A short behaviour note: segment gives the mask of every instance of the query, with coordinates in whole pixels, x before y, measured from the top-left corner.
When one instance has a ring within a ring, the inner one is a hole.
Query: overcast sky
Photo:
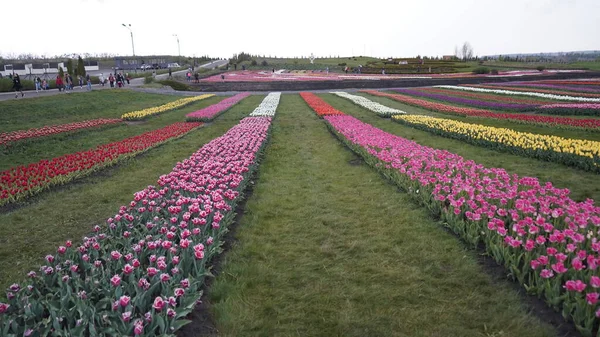
[[[228,57],[240,51],[276,56],[305,56],[313,53],[318,56],[345,56],[352,55],[411,57],[418,55],[436,55],[453,54],[455,46],[469,41],[478,55],[600,49],[600,0],[419,0],[361,1],[299,0],[291,2],[279,0],[218,1],[180,0],[171,1],[143,0],[32,0],[2,2],[2,32],[0,40],[0,53],[4,56],[24,53],[45,54],[49,56],[66,53],[111,53],[131,56],[132,49],[129,31],[121,23],[132,24],[136,55],[161,54],[177,55],[177,41],[173,34],[179,35],[182,56],[207,55],[215,57]]]

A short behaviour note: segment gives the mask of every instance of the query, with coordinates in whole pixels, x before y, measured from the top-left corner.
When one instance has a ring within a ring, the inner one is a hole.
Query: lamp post
[[[133,56],[135,56],[134,42],[133,38],[133,34],[131,28],[131,24],[129,24],[127,25],[123,23],[122,26],[123,26],[129,30],[130,32],[131,37],[132,47]]]
[[[173,34],[174,38],[175,36],[177,41],[178,47],[178,57],[179,57],[178,61],[181,62],[180,44],[180,42],[177,34]]]

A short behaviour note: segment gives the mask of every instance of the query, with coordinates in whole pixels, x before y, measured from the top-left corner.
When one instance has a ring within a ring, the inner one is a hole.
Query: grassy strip
[[[393,116],[392,120],[411,127],[445,137],[460,140],[475,145],[515,154],[521,156],[534,158],[575,167],[588,171],[596,172],[600,171],[600,142],[564,138],[555,136],[548,136],[517,132],[511,129],[490,127],[444,119],[425,116],[410,115],[408,116]]]
[[[246,212],[239,225],[233,249],[226,255],[222,271],[208,291],[220,336],[536,336],[551,336],[556,334],[553,329],[527,314],[515,293],[503,283],[496,283],[478,266],[475,256],[464,249],[454,236],[440,229],[423,208],[415,206],[408,196],[383,180],[332,137],[325,127],[297,95],[283,95],[273,128],[271,142],[261,166],[259,180],[246,206]]]
[[[0,101],[0,132],[5,132],[42,127],[47,125],[64,124],[83,121],[98,118],[119,118],[125,112],[147,108],[177,100],[180,96],[173,96],[158,94],[149,94],[126,90],[99,90],[90,92],[74,93],[66,95],[57,95],[19,100]]]
[[[74,239],[72,244],[77,245],[83,235],[87,234],[94,225],[105,222],[119,206],[130,202],[133,194],[148,185],[156,183],[157,177],[171,170],[178,161],[189,156],[207,142],[221,135],[259,104],[264,96],[252,96],[215,120],[209,127],[205,127],[199,132],[193,132],[182,138],[175,140],[120,165],[61,188],[38,196],[14,211],[0,215],[0,271],[0,289],[5,289],[15,280],[22,279],[27,271],[38,267],[41,259],[47,254],[55,252],[55,248],[70,239]],[[188,107],[172,113],[179,116],[179,120],[194,107]]]
[[[468,144],[462,141],[450,139],[402,125],[398,123],[393,123],[386,119],[379,118],[371,112],[360,108],[350,102],[330,94],[320,95],[326,102],[343,111],[361,120],[385,131],[415,141],[420,144],[438,149],[443,149],[475,161],[488,167],[499,167],[520,175],[537,177],[542,181],[551,181],[554,185],[571,190],[571,198],[580,201],[590,198],[600,201],[600,183],[597,174],[572,169],[561,164],[545,162],[533,159],[505,153],[500,153],[496,151]],[[549,129],[564,137],[568,132],[562,129]],[[404,105],[406,113],[417,112],[420,110]]]

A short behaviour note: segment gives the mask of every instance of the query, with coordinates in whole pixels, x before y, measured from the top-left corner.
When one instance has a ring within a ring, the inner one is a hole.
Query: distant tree
[[[78,58],[77,69],[77,75],[84,77],[86,76],[86,73],[84,64],[83,60],[80,55]]]
[[[474,54],[473,49],[469,42],[464,42],[463,46],[461,48],[461,54],[464,61],[466,61],[472,59]]]
[[[59,67],[59,75],[62,79],[64,76],[64,71],[62,67]]]
[[[67,71],[69,75],[73,76],[75,70],[73,66],[73,63],[72,59],[69,59],[67,62]]]

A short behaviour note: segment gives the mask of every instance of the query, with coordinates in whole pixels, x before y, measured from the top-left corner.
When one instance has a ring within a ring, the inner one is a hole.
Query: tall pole
[[[132,47],[132,51],[134,57],[135,55],[134,43],[133,34],[131,28],[131,24],[126,25],[126,24],[123,23],[122,26],[123,26],[129,30],[130,32]]]
[[[179,62],[181,62],[180,44],[180,42],[177,34],[173,34],[174,38],[175,36],[177,41],[178,47],[178,52]]]

